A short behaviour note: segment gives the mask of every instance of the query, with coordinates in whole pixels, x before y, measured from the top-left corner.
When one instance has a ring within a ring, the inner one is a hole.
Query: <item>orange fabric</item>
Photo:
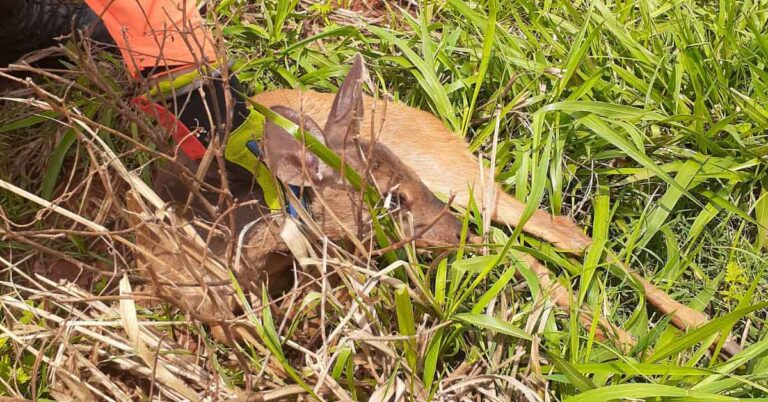
[[[212,37],[204,25],[194,0],[85,0],[89,7],[101,18],[120,50],[129,71],[134,77],[138,77],[142,69],[158,66],[174,66],[189,65],[204,61],[214,62],[216,58]]]

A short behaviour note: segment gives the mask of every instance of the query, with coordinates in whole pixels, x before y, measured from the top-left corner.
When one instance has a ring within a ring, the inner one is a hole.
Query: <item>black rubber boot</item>
[[[26,53],[57,44],[57,38],[71,33],[73,25],[77,30],[85,29],[93,39],[112,44],[112,40],[103,24],[87,5],[80,1],[64,0],[0,0],[0,57],[0,66],[4,66],[15,61]]]

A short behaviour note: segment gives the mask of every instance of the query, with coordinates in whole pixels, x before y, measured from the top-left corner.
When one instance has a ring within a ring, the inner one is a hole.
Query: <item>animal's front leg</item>
[[[250,235],[246,234],[246,240],[242,243],[244,260],[235,273],[241,286],[254,294],[261,294],[262,285],[265,285],[269,292],[274,294],[288,289],[292,286],[294,277],[292,269],[294,259],[290,249],[280,234],[286,231],[286,226],[293,223],[284,219],[279,218],[269,222],[265,222],[258,224]]]

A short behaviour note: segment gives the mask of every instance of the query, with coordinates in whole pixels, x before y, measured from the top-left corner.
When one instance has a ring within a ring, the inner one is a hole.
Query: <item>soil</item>
[[[352,0],[347,8],[352,11],[364,16],[368,18],[377,18],[388,13],[388,9],[385,0]]]
[[[353,0],[348,8],[353,11],[359,12],[380,11],[378,12],[386,11],[386,6],[384,0]]]

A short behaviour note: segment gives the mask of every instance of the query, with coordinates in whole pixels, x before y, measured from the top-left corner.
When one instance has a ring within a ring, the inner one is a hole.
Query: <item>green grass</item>
[[[366,400],[373,389],[401,383],[411,399],[437,394],[459,380],[437,387],[466,362],[501,399],[524,397],[527,388],[566,401],[596,401],[641,398],[648,400],[731,401],[768,397],[766,318],[765,248],[768,244],[768,140],[768,2],[670,0],[582,1],[450,1],[422,2],[418,12],[387,11],[391,21],[359,28],[333,23],[334,15],[297,9],[296,1],[224,2],[215,10],[226,23],[224,30],[238,76],[256,92],[290,86],[335,91],[355,52],[362,52],[377,84],[403,103],[430,111],[468,142],[469,148],[488,157],[497,117],[500,121],[496,177],[515,197],[558,214],[571,215],[598,240],[585,259],[572,259],[531,238],[493,228],[489,256],[477,255],[463,248],[445,261],[429,261],[408,252],[398,254],[399,262],[381,260],[379,270],[393,263],[390,275],[399,284],[381,283],[364,302],[376,319],[367,330],[379,337],[429,334],[384,342],[394,356],[374,376],[353,362],[355,355],[372,347],[364,341],[333,344],[330,375],[352,399]],[[541,292],[536,277],[507,250],[533,251],[583,301],[638,338],[638,346],[627,354],[599,340],[572,317],[541,308]],[[712,324],[684,334],[642,302],[642,294],[600,257],[609,249],[679,301],[711,315]],[[286,369],[277,382],[301,383],[310,390],[317,379],[284,340],[301,337],[300,325],[315,311],[308,307],[282,327],[274,313],[260,315],[257,326],[266,346]],[[731,360],[712,356],[708,351],[718,333],[732,331],[746,348]],[[340,326],[349,306],[329,304],[327,333]],[[480,213],[470,210],[464,217],[470,230],[481,230]],[[257,373],[265,356],[251,349],[245,353]],[[0,131],[24,120],[0,115]],[[240,371],[220,368],[235,383],[242,387]],[[319,296],[309,294],[302,300],[306,306],[317,306]],[[523,273],[524,281],[513,278],[514,269]],[[0,361],[0,377],[8,372]],[[51,184],[41,184],[44,195]]]

